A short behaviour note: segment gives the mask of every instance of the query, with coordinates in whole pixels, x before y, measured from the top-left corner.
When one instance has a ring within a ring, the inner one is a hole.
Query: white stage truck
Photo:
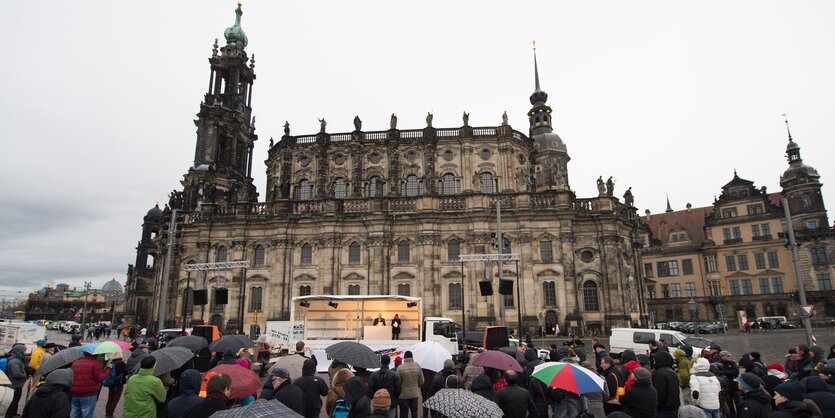
[[[262,336],[263,341],[268,342],[274,351],[285,348],[294,353],[296,341],[303,340],[312,349],[318,360],[317,372],[326,372],[331,363],[325,351],[327,347],[341,341],[357,341],[382,354],[397,354],[422,341],[436,341],[445,347],[455,358],[459,354],[456,325],[450,318],[438,317],[423,317],[422,298],[390,295],[341,295],[337,296],[311,295],[293,298],[290,313],[291,321],[268,321],[266,331]],[[400,339],[393,340],[392,321],[396,313],[400,317]],[[385,321],[385,326],[373,324],[380,314]]]

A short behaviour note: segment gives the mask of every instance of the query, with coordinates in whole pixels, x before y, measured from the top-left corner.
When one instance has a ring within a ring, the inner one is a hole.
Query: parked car
[[[622,352],[628,349],[633,351],[638,354],[642,354],[648,352],[648,342],[653,340],[657,341],[662,340],[670,347],[678,347],[684,344],[692,345],[695,358],[701,351],[709,346],[712,342],[708,339],[695,337],[689,337],[678,331],[670,330],[647,329],[631,328],[612,328],[609,343],[609,352],[614,357],[619,357]]]

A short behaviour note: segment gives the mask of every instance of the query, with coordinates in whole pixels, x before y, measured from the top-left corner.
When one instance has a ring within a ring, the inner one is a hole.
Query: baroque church
[[[565,143],[554,131],[547,93],[540,88],[538,69],[534,61],[534,92],[530,95],[529,126],[522,133],[508,124],[506,114],[500,126],[470,127],[466,112],[460,127],[435,127],[429,113],[424,128],[401,128],[392,114],[389,129],[366,131],[357,116],[353,132],[329,133],[324,119],[318,133],[296,135],[286,123],[280,141],[270,140],[266,185],[259,194],[251,178],[253,149],[257,139],[250,98],[256,77],[241,24],[241,6],[237,7],[235,24],[224,31],[226,45],[212,48],[208,88],[199,109],[194,160],[164,210],[154,207],[145,217],[135,265],[129,266],[125,320],[146,325],[156,322],[161,299],[167,304],[165,326],[202,323],[247,332],[254,323],[265,329],[266,320],[289,320],[291,298],[306,295],[403,295],[423,298],[424,316],[447,316],[470,329],[503,322],[522,333],[606,331],[612,327],[647,323],[646,290],[641,274],[639,235],[642,228],[629,190],[622,200],[614,196],[613,183],[598,179],[599,196],[580,198],[572,191],[568,174],[569,152]],[[497,253],[497,214],[500,210],[503,252],[518,255],[520,260],[505,263],[460,261],[460,255]],[[188,271],[188,264],[248,261],[248,267],[211,271]],[[499,278],[512,285],[512,294],[499,294]],[[171,242],[170,269],[162,262]]]

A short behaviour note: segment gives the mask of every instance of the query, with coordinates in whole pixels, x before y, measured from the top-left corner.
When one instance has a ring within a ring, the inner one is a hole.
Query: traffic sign
[[[802,315],[807,317],[811,317],[814,311],[814,306],[812,305],[804,305],[800,307],[802,308],[803,313]]]

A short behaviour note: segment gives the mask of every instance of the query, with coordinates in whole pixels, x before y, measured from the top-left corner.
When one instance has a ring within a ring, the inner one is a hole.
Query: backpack
[[[123,374],[117,372],[117,368],[115,364],[113,364],[110,372],[106,378],[102,382],[103,387],[110,387],[122,385],[126,383],[126,376]]]
[[[348,418],[350,409],[346,404],[344,399],[337,399],[335,406],[331,415],[331,418]]]

